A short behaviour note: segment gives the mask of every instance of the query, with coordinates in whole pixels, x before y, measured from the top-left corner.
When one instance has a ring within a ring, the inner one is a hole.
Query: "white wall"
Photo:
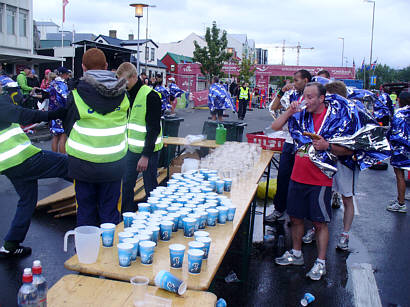
[[[46,40],[47,38],[47,34],[50,33],[59,33],[59,26],[57,25],[37,25],[37,27],[40,32],[40,39],[42,40]]]
[[[32,53],[33,47],[33,0],[1,0],[2,11],[1,26],[2,24],[0,35],[0,51],[8,52],[13,51],[21,53]],[[7,34],[7,14],[6,5],[13,6],[17,8],[14,21],[15,33],[14,35],[10,34]],[[27,21],[26,28],[26,37],[20,36],[19,12],[21,8],[28,11]]]
[[[147,64],[157,65],[158,52],[158,48],[150,41],[146,44],[144,44],[139,46],[140,52],[140,61],[141,63],[145,63],[146,55],[146,45],[149,49],[148,54],[148,60]],[[139,49],[138,48],[138,46],[136,45],[125,45],[122,47],[135,50]],[[153,48],[154,50],[154,56],[152,60],[151,55],[151,53]]]
[[[206,41],[195,33],[192,33],[183,40],[179,42],[165,43],[159,43],[158,54],[158,58],[160,59],[168,52],[174,53],[180,55],[191,57],[193,57],[193,53],[195,49],[194,42],[194,41],[198,41],[199,46],[203,47],[206,46]]]

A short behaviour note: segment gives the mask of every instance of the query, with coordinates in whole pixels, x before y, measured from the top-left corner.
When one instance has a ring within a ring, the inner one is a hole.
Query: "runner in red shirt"
[[[312,268],[306,275],[313,280],[319,280],[326,272],[325,260],[329,236],[327,223],[329,223],[331,218],[331,197],[332,179],[328,178],[307,156],[301,157],[296,154],[295,163],[293,169],[289,186],[287,203],[287,213],[291,217],[292,227],[291,227],[293,246],[292,250],[287,252],[281,257],[276,258],[275,262],[280,265],[303,265],[304,261],[301,249],[302,245],[302,238],[304,230],[304,218],[308,219],[312,221],[316,230],[318,257]],[[305,88],[304,93],[304,98],[306,101],[306,112],[311,113],[315,132],[318,136],[318,139],[313,139],[312,144],[316,150],[322,151],[327,150],[336,155],[345,155],[352,154],[351,151],[343,147],[335,145],[330,145],[320,134],[322,125],[326,120],[329,109],[324,103],[326,90],[320,83],[308,83]],[[286,121],[294,114],[300,111],[299,106],[300,102],[294,102],[289,109],[278,118],[277,121]]]

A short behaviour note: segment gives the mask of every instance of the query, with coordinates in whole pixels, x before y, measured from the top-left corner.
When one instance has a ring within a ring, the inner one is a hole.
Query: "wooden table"
[[[188,289],[197,290],[207,290],[211,283],[244,218],[249,215],[250,207],[256,193],[257,185],[244,182],[240,184],[233,185],[231,193],[225,193],[237,207],[235,217],[233,222],[228,222],[223,225],[219,224],[215,227],[206,227],[205,231],[209,232],[212,239],[211,247],[208,260],[203,262],[201,274],[196,275],[188,274],[187,264],[188,264],[186,252],[182,269],[177,270],[170,269],[169,248],[169,244],[178,243],[186,245],[194,238],[184,238],[182,229],[172,235],[172,240],[167,242],[159,241],[155,251],[153,265],[149,266],[145,266],[141,264],[139,259],[127,268],[120,267],[118,263],[118,254],[116,246],[118,238],[116,233],[123,230],[123,222],[117,226],[114,244],[113,248],[100,248],[99,255],[96,263],[92,264],[83,264],[79,262],[76,254],[64,263],[67,269],[93,275],[99,275],[114,279],[127,281],[132,277],[136,275],[144,275],[150,279],[150,284],[154,284],[155,275],[161,270],[169,270],[178,277],[187,282]],[[252,206],[253,210],[252,218],[254,218],[254,206]]]
[[[60,279],[47,293],[47,302],[49,307],[72,306],[96,306],[101,307],[105,306],[116,307],[129,307],[134,306],[132,293],[134,288],[130,283],[77,275],[69,274]],[[203,307],[208,306],[215,306],[217,298],[213,293],[208,292],[187,290],[183,296],[179,296],[154,286],[148,286],[148,294],[171,300],[173,307],[186,306],[199,306]]]
[[[220,146],[222,146],[218,144],[217,145],[215,140],[205,140],[198,142],[189,143],[189,145],[186,141],[185,138],[179,137],[172,137],[168,136],[170,137],[164,137],[163,140],[165,146],[169,145],[184,146],[194,146],[198,147],[215,148]]]

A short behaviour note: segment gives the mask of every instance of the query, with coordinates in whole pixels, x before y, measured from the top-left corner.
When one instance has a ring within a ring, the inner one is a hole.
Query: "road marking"
[[[349,278],[351,278],[353,286],[354,302],[356,307],[382,307],[381,301],[373,271],[371,264],[367,263],[355,263],[348,266]]]

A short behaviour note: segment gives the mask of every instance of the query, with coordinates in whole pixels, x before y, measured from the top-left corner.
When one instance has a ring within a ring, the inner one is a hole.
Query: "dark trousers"
[[[98,226],[102,223],[111,223],[118,224],[120,220],[119,207],[121,192],[121,180],[111,182],[93,183],[75,180],[74,185],[75,185],[76,201],[78,206],[77,211],[77,227],[86,225],[91,226]]]
[[[295,159],[295,145],[285,142],[280,157],[277,179],[277,191],[274,198],[273,202],[275,206],[275,210],[276,210],[282,213],[286,210],[287,206],[287,202],[289,183],[293,168]]]
[[[137,165],[141,155],[128,151],[127,155],[126,160],[127,167],[123,178],[122,197],[122,212],[134,212],[139,208],[134,202],[134,189],[138,176]],[[159,156],[159,151],[153,153],[151,157],[149,158],[147,170],[143,172],[144,189],[148,198],[150,192],[155,189],[158,185],[157,176],[157,172]]]
[[[240,119],[244,119],[246,112],[248,104],[248,101],[243,99],[241,99],[239,100],[238,117]]]
[[[31,222],[31,218],[36,206],[38,198],[38,179],[51,178],[57,177],[64,178],[67,176],[68,159],[66,155],[61,154],[48,151],[42,151],[26,160],[21,164],[4,171],[3,174],[7,176],[13,185],[20,198],[18,202],[16,212],[11,224],[11,226],[5,238],[5,241],[20,243],[24,241]]]

